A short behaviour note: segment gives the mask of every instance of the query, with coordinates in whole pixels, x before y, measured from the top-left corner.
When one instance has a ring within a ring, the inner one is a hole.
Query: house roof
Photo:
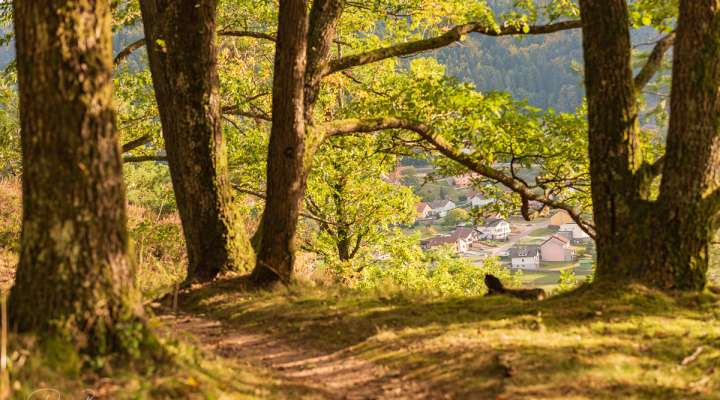
[[[452,244],[456,242],[457,240],[458,239],[452,236],[436,236],[431,238],[421,241],[421,244],[424,244],[430,247],[439,246],[439,245],[448,244]]]
[[[448,200],[436,200],[429,203],[429,206],[433,209],[441,208],[446,206],[449,204],[454,204],[452,201]]]
[[[553,239],[560,242],[564,245],[570,243],[570,240],[564,236],[556,234],[554,234],[542,243],[541,246],[542,246],[549,242],[553,240]]]
[[[475,229],[474,228],[464,227],[459,227],[452,233],[454,234],[450,235],[456,239],[465,239],[469,237],[475,233]]]
[[[483,226],[486,227],[495,227],[499,225],[500,223],[505,222],[507,222],[503,219],[493,218],[486,220]]]
[[[571,222],[573,223],[565,223],[561,225],[560,230],[561,231],[566,231],[570,230],[579,229],[579,225],[577,223]]]
[[[430,207],[427,203],[423,202],[421,202],[416,204],[416,209],[418,212],[422,212],[423,211],[427,208],[431,208]]]
[[[559,231],[553,236],[558,236],[567,239],[567,241],[569,241],[571,240],[573,236],[573,232],[571,231]]]
[[[533,257],[539,255],[540,251],[540,247],[536,245],[527,245],[521,246],[514,247],[509,250],[509,254],[511,258],[527,257]]]

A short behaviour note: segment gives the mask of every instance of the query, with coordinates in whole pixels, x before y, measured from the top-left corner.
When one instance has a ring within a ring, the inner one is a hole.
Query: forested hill
[[[478,35],[470,35],[463,43],[435,52],[437,59],[445,65],[449,74],[463,81],[474,83],[479,91],[508,91],[517,99],[527,99],[530,104],[543,109],[550,108],[561,111],[572,111],[581,104],[584,93],[582,86],[582,74],[573,66],[582,62],[581,38],[578,30],[534,37],[527,37],[520,39],[509,37],[489,37]]]

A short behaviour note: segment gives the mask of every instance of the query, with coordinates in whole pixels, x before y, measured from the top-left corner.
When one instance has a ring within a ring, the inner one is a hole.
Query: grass
[[[553,234],[558,232],[558,227],[554,227],[549,226],[545,227],[544,227],[533,230],[527,234],[529,235],[527,236],[536,237],[542,237],[545,239]]]
[[[4,392],[7,388],[0,387],[0,398],[21,399],[41,398],[92,399],[96,398],[109,399],[253,399],[261,398],[276,399],[288,398],[277,390],[278,381],[274,378],[273,373],[258,366],[251,368],[234,360],[218,358],[177,337],[173,332],[169,332],[166,328],[158,327],[157,331],[162,333],[166,347],[172,354],[172,360],[161,365],[156,364],[139,368],[132,363],[121,368],[114,368],[107,363],[100,369],[81,368],[86,360],[68,347],[55,342],[41,344],[33,337],[25,335],[10,335],[9,377],[7,382],[11,393]]]
[[[299,346],[310,346],[329,352],[342,351],[406,372],[408,376],[423,380],[454,398],[575,398],[579,399],[614,398],[670,399],[685,398],[710,399],[720,398],[720,302],[716,295],[709,294],[669,296],[638,286],[622,289],[611,288],[603,290],[584,288],[540,302],[523,302],[506,297],[421,299],[404,296],[371,296],[344,290],[295,287],[280,293],[251,293],[237,290],[244,285],[239,279],[217,283],[191,292],[182,302],[187,310],[227,321],[245,330],[254,330],[290,339]],[[683,360],[702,346],[702,351],[694,362],[682,365]]]

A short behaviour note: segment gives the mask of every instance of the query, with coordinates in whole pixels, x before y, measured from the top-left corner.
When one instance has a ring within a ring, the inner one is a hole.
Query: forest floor
[[[242,362],[254,369],[270,370],[273,377],[270,384],[260,388],[252,394],[259,396],[288,398],[331,399],[443,399],[445,395],[433,391],[426,382],[404,376],[401,372],[352,355],[349,351],[328,352],[271,334],[237,328],[220,321],[187,314],[166,314],[159,318],[171,330],[187,334],[186,339],[220,359],[231,359]]]
[[[501,296],[479,298],[435,299],[361,294],[345,290],[296,287],[273,293],[246,291],[243,279],[229,279],[193,289],[181,296],[179,316],[162,316],[175,330],[191,334],[214,356],[246,363],[250,369],[267,370],[276,383],[266,387],[260,398],[317,399],[581,399],[626,398],[649,399],[720,399],[720,297],[712,293],[670,296],[638,286],[621,289],[582,289],[539,302],[525,302]]]
[[[71,359],[59,352],[36,357],[38,351],[11,336],[10,353],[31,359],[10,376],[21,388],[13,398],[24,399],[37,388],[55,388],[67,398],[84,398],[81,393],[91,393],[93,399],[530,399],[720,399],[720,296],[713,293],[667,295],[637,285],[626,288],[583,288],[541,301],[525,302],[504,296],[449,298],[415,297],[400,293],[371,294],[342,289],[295,286],[270,292],[248,290],[244,278],[220,280],[182,292],[175,313],[169,303],[154,304],[158,317],[153,319],[159,333],[178,356],[180,368],[159,366],[142,374],[111,369],[103,373],[79,373]],[[11,356],[11,364],[18,368],[18,357]]]

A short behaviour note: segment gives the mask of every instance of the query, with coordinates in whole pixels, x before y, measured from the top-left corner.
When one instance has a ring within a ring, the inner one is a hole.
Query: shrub
[[[496,258],[486,259],[482,266],[472,264],[468,259],[456,256],[450,249],[433,250],[423,253],[418,249],[419,253],[410,250],[403,256],[390,258],[381,262],[374,263],[363,269],[354,286],[362,290],[410,292],[414,294],[434,296],[475,296],[484,295],[487,291],[484,282],[485,273],[490,273],[501,279],[505,285],[511,287],[520,285],[520,275],[514,274],[499,264]]]

